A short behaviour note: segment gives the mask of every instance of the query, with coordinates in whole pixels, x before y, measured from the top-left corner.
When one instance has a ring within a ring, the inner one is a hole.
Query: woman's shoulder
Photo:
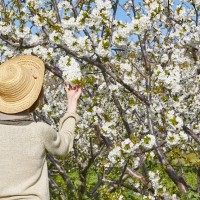
[[[34,122],[33,126],[40,127],[38,128],[42,131],[41,132],[45,133],[44,132],[54,131],[54,127],[51,125],[43,121],[37,121],[39,122]]]

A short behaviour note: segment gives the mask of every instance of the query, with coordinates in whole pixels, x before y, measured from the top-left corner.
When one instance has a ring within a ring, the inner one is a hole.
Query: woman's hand
[[[77,102],[82,93],[82,89],[81,84],[78,85],[73,87],[70,85],[66,85],[66,84],[65,82],[64,86],[67,93],[68,107],[67,112],[71,112],[72,113],[76,112],[77,106]]]

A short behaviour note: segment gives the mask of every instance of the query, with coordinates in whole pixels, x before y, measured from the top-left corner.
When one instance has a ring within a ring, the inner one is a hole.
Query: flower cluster
[[[59,68],[63,71],[63,75],[65,79],[66,83],[70,84],[74,84],[81,81],[82,75],[80,70],[80,66],[78,62],[75,59],[68,56],[63,56],[61,57],[60,58],[58,64]]]

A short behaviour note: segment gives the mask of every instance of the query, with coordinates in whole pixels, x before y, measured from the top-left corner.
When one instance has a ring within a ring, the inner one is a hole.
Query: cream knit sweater
[[[49,191],[48,174],[46,156],[46,150],[53,154],[63,156],[67,154],[71,149],[73,145],[75,124],[80,118],[76,113],[67,113],[60,119],[59,132],[57,132],[49,125],[43,122],[22,121],[15,124],[9,125],[3,122],[0,123],[0,199],[7,200],[50,200]]]

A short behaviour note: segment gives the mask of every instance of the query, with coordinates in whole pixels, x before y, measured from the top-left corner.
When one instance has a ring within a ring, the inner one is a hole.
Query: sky
[[[119,6],[117,11],[116,18],[118,20],[122,20],[122,22],[127,23],[125,22],[130,22],[131,20],[130,18],[123,14],[124,13],[123,9]],[[174,0],[174,4],[173,8],[178,7],[176,6],[181,4],[181,1],[179,0]],[[135,0],[135,5],[138,6],[139,6],[139,3],[143,0]],[[128,1],[126,0],[120,0],[120,4],[122,4],[122,5],[126,3]],[[162,1],[166,1],[168,0],[164,0]]]
[[[131,17],[127,16],[124,12],[122,8],[119,5],[117,11],[116,15],[116,19],[119,20],[120,20],[124,23],[127,23],[131,21]],[[174,8],[181,4],[181,1],[179,0],[174,0]],[[135,5],[138,6],[139,6],[139,3],[143,0],[135,0]],[[127,0],[119,0],[121,5],[125,4],[125,2],[129,1]],[[37,32],[37,29],[36,28],[32,28],[32,32],[33,34]],[[29,26],[31,26],[31,24],[29,23],[26,24]],[[9,0],[5,0],[5,3],[9,2],[7,1]],[[40,0],[43,2],[44,2],[44,0]],[[164,0],[162,1],[166,1],[168,0]]]

